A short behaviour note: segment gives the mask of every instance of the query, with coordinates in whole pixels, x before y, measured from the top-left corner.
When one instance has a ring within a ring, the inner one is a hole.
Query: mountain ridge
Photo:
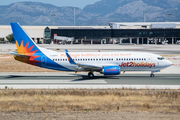
[[[151,22],[165,22],[169,20],[168,13],[172,13],[171,20],[175,22],[180,21],[180,0],[151,0],[153,1],[145,0],[102,0],[92,4],[86,6],[82,9],[76,7],[76,25],[79,26],[102,25],[108,25],[109,22],[144,22],[144,16],[143,12],[146,11],[146,21]],[[65,26],[74,26],[74,7],[67,6],[61,7],[45,3],[37,2],[16,2],[18,3],[13,3],[9,5],[4,5],[0,6],[0,18],[1,16],[0,25],[9,25],[10,22],[18,22],[23,25],[53,25],[53,19],[52,14],[57,14],[54,18],[54,25]]]

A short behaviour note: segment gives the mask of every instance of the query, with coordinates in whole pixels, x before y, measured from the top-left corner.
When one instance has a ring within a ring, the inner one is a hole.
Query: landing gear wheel
[[[94,74],[90,72],[88,74],[89,78],[93,78],[94,76]]]
[[[151,74],[150,77],[154,77],[154,74]]]

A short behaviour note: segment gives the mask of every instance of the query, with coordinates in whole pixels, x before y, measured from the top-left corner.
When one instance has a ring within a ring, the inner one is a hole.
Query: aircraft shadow
[[[64,80],[64,78],[69,79],[72,81],[80,81],[91,80],[106,79],[120,79],[120,77],[118,76],[94,76],[94,78],[90,78],[86,75],[74,74],[74,76],[40,76],[34,75],[36,76],[31,76],[15,75],[9,75],[5,77],[6,79],[17,80],[19,78],[21,80],[27,80],[31,79],[31,80],[33,79],[38,80],[36,79],[40,80],[44,79],[45,81],[46,79],[49,80],[47,79],[54,80]]]
[[[119,77],[115,76],[94,76],[94,78],[90,78],[86,75],[81,75],[75,74],[76,76],[83,77],[79,79],[79,78],[71,81],[78,81],[91,80],[104,79],[121,79]]]

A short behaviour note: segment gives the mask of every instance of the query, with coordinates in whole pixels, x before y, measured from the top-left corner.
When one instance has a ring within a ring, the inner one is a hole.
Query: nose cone
[[[167,60],[166,61],[166,66],[168,67],[172,65],[172,62]]]

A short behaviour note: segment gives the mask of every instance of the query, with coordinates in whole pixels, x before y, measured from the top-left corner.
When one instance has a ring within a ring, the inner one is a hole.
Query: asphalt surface
[[[67,49],[71,52],[77,52],[75,51],[82,52],[86,52],[84,51],[93,52],[98,52],[98,50],[103,51],[101,52],[114,51],[131,51],[148,52],[158,54],[160,55],[165,54],[171,55],[172,54],[180,54],[180,45],[151,45],[153,44],[147,45],[128,45],[108,44],[98,45],[100,44],[92,45],[86,44],[88,45],[82,44],[68,45],[64,45],[46,44],[37,44],[41,47],[53,50],[56,50],[61,52],[65,52],[65,49]],[[0,44],[0,54],[5,53],[7,54],[8,53],[11,51],[15,51],[17,49],[15,44]]]
[[[80,51],[78,52],[90,51],[94,52],[98,50],[102,52],[111,51],[131,51],[148,52],[163,55],[167,58],[171,58],[170,60],[174,65],[168,68],[163,70],[159,73],[155,74],[155,77],[151,78],[149,73],[141,73],[141,72],[129,74],[122,74],[118,76],[104,76],[96,73],[94,79],[89,79],[86,73],[81,73],[77,74],[71,73],[19,73],[0,73],[0,88],[7,86],[15,88],[68,88],[72,85],[71,89],[76,87],[81,88],[103,88],[113,88],[125,86],[128,87],[135,87],[142,88],[156,86],[156,88],[172,88],[180,89],[180,52],[180,45],[111,45],[113,44],[105,45],[56,45],[40,44],[41,47],[49,49],[64,52],[66,48],[71,52]],[[0,45],[0,54],[4,53],[8,53],[16,49],[15,44],[8,44],[6,45]],[[117,87],[111,87],[115,85]]]
[[[123,74],[116,76],[104,76],[99,74],[95,74],[95,76],[93,79],[87,78],[89,77],[85,74],[87,73],[79,73],[77,74],[71,73],[26,73],[1,73],[0,76],[0,85],[72,85],[76,84],[81,85],[180,85],[180,74],[155,74],[155,77],[149,77],[149,74],[146,73],[142,74]]]

